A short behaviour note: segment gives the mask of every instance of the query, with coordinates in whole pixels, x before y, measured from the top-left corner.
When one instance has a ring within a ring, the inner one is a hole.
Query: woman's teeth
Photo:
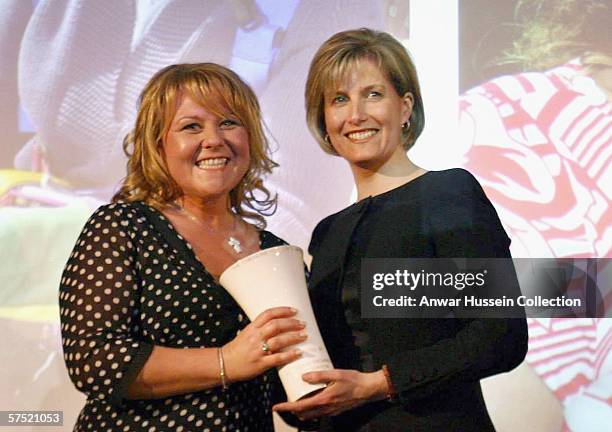
[[[368,131],[363,131],[355,132],[347,134],[347,137],[352,140],[361,140],[366,139],[376,134],[378,130],[366,130]]]
[[[228,158],[215,158],[211,159],[206,159],[199,161],[198,161],[196,165],[200,168],[204,169],[213,168],[219,168],[225,166],[228,160]]]

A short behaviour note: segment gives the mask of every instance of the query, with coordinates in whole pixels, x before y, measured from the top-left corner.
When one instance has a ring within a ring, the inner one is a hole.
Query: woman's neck
[[[358,201],[370,196],[378,195],[403,185],[419,177],[427,172],[410,161],[404,152],[403,157],[395,158],[395,160],[390,160],[383,166],[376,170],[371,170],[352,165],[351,167],[356,185],[358,194]]]
[[[222,199],[208,200],[207,201],[186,196],[184,196],[176,200],[176,203],[190,214],[213,227],[217,227],[223,225],[225,220],[231,219],[235,218],[229,208],[228,196]]]

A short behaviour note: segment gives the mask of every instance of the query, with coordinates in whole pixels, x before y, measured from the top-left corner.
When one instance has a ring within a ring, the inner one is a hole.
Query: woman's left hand
[[[307,373],[302,376],[303,380],[311,384],[324,383],[328,386],[313,396],[294,402],[287,402],[278,404],[273,407],[273,411],[290,411],[303,421],[324,416],[332,416],[356,407],[365,403],[385,399],[388,390],[386,379],[382,370],[375,372],[365,373],[354,370],[347,370],[336,369]]]

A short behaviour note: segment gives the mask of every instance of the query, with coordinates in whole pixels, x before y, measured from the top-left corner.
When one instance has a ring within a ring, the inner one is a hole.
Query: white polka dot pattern
[[[118,431],[272,431],[270,403],[272,387],[279,385],[276,373],[272,372],[253,380],[234,384],[225,393],[219,388],[155,400],[126,400],[125,395],[127,386],[143,366],[154,345],[189,348],[220,346],[230,341],[249,321],[225,290],[218,285],[197,259],[191,248],[162,214],[142,203],[116,203],[99,208],[85,225],[62,275],[60,290],[60,311],[64,356],[69,374],[76,387],[89,397],[79,417],[75,430]],[[277,246],[284,243],[269,232],[261,231],[261,248]]]

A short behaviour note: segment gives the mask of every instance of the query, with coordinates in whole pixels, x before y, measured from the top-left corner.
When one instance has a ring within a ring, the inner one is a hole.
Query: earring
[[[329,139],[329,134],[326,133],[324,137],[324,139],[327,143],[331,145],[330,138]]]
[[[402,128],[405,132],[406,131],[410,128],[410,121],[408,121],[402,124]]]

